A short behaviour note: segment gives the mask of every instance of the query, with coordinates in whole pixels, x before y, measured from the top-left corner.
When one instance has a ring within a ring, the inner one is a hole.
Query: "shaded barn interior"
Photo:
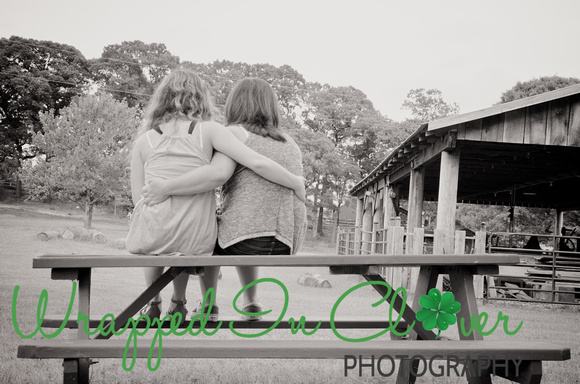
[[[423,197],[428,201],[437,201],[441,168],[440,155],[442,151],[458,150],[460,154],[459,177],[457,191],[457,202],[553,208],[561,210],[580,210],[580,100],[580,86],[577,85],[481,110],[424,124],[392,153],[374,170],[351,190],[351,194],[358,195],[386,177],[389,184],[397,184],[401,196],[408,196],[411,170],[423,167],[425,174]]]

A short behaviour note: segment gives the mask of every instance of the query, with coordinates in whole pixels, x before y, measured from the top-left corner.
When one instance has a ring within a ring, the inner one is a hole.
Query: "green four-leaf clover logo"
[[[421,297],[419,302],[422,308],[417,312],[416,316],[418,321],[422,322],[424,329],[431,330],[436,327],[439,331],[436,337],[437,339],[441,332],[447,329],[449,325],[455,324],[457,320],[456,314],[460,311],[461,307],[460,303],[455,300],[453,293],[449,292],[441,293],[438,289],[434,288],[429,291],[429,293]]]

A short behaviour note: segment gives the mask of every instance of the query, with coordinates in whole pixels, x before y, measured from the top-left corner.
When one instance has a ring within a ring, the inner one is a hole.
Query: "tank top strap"
[[[199,145],[203,152],[203,125],[201,121],[199,123],[199,137],[200,137],[199,141]]]
[[[188,134],[192,134],[193,130],[194,130],[196,125],[196,121],[194,119],[190,124],[190,126],[189,124]]]

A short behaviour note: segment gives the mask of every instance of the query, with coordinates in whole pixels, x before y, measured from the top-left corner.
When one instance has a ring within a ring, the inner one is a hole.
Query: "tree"
[[[375,152],[377,142],[372,140],[377,137],[376,133],[381,127],[380,115],[376,111],[371,103],[361,91],[353,87],[333,87],[316,83],[308,83],[306,92],[307,98],[302,108],[302,114],[303,124],[317,135],[317,141],[310,140],[305,147],[314,154],[318,164],[313,173],[312,187],[314,200],[313,212],[317,212],[318,220],[316,231],[318,235],[323,235],[322,220],[324,213],[324,208],[331,208],[340,207],[348,190],[365,172],[359,165],[371,166],[368,161],[369,154],[363,152],[367,150]],[[329,148],[322,152],[317,148],[311,145],[315,142],[322,142],[323,138],[328,141],[324,148]]]
[[[400,124],[393,121],[383,116],[375,110],[367,110],[362,113],[353,126],[353,133],[349,150],[352,158],[360,168],[362,177],[366,176],[377,166],[407,137],[400,128]]]
[[[348,188],[353,185],[353,181],[357,179],[360,174],[359,167],[340,152],[333,142],[321,132],[314,132],[305,127],[295,127],[289,130],[289,134],[295,139],[303,154],[304,175],[307,188],[307,195],[312,196],[312,219],[317,222],[313,227],[316,234],[322,237],[323,233],[322,225],[324,209],[339,209],[347,197]]]
[[[444,101],[442,96],[442,92],[436,89],[432,89],[426,90],[422,88],[414,89],[409,91],[407,98],[403,103],[402,108],[411,110],[414,119],[415,119],[422,123],[449,116],[455,115],[459,113],[459,106],[455,103],[449,104]]]
[[[91,229],[93,206],[111,202],[115,197],[124,193],[129,177],[128,173],[129,143],[138,126],[137,111],[127,106],[126,102],[117,102],[110,94],[101,94],[83,96],[76,99],[57,116],[53,110],[40,115],[44,133],[37,133],[32,142],[45,154],[27,163],[23,167],[21,176],[29,194],[29,199],[41,200],[49,196],[85,204],[85,228]]]
[[[580,83],[580,79],[574,78],[568,78],[556,76],[546,76],[537,78],[523,82],[518,82],[510,89],[504,92],[501,96],[499,104],[504,103],[523,98],[532,96],[546,92],[573,85]]]
[[[126,41],[119,44],[110,45],[105,47],[100,58],[90,61],[91,70],[97,83],[113,94],[116,100],[126,100],[129,106],[143,108],[149,99],[157,83],[173,69],[178,66],[180,59],[169,52],[164,44],[153,43],[149,44],[136,40],[131,42]]]
[[[206,64],[196,64],[189,62],[184,62],[183,67],[191,69],[200,75],[212,89],[212,93],[215,101],[218,106],[224,105],[228,95],[236,82],[246,77],[258,77],[268,82],[276,92],[283,115],[291,119],[296,119],[296,109],[303,104],[303,95],[306,82],[301,74],[288,65],[278,67],[268,64],[258,64],[236,63],[229,61],[224,60]]]
[[[35,156],[35,152],[28,152],[24,149],[31,141],[33,133],[42,131],[40,114],[52,109],[57,116],[62,108],[68,106],[72,98],[82,93],[90,76],[86,59],[77,49],[71,46],[47,41],[40,41],[13,36],[9,39],[0,38],[0,163],[12,162],[18,167],[22,159]]]

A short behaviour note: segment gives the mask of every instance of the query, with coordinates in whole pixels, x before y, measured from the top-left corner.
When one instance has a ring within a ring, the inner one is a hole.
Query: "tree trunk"
[[[318,198],[319,194],[318,183],[317,184],[315,190],[313,202],[312,219],[314,222],[317,216],[318,200]],[[314,237],[316,237],[317,231],[317,226],[315,226],[313,221],[312,225],[313,229],[312,233]]]
[[[318,211],[318,217],[316,229],[316,235],[319,236],[323,236],[323,213],[324,211],[322,199],[321,197],[321,202]],[[320,196],[323,198],[328,188],[328,175],[325,175],[324,179],[322,181],[322,188],[320,192]]]
[[[22,196],[22,183],[20,179],[17,174],[16,179],[16,196],[17,198],[21,198]]]
[[[93,228],[92,227],[92,223],[93,207],[94,204],[88,201],[87,201],[85,205],[85,213],[84,228],[89,229]]]
[[[317,236],[323,236],[323,212],[324,208],[321,206],[320,206],[318,211],[318,215],[317,226],[316,225],[317,231]]]

